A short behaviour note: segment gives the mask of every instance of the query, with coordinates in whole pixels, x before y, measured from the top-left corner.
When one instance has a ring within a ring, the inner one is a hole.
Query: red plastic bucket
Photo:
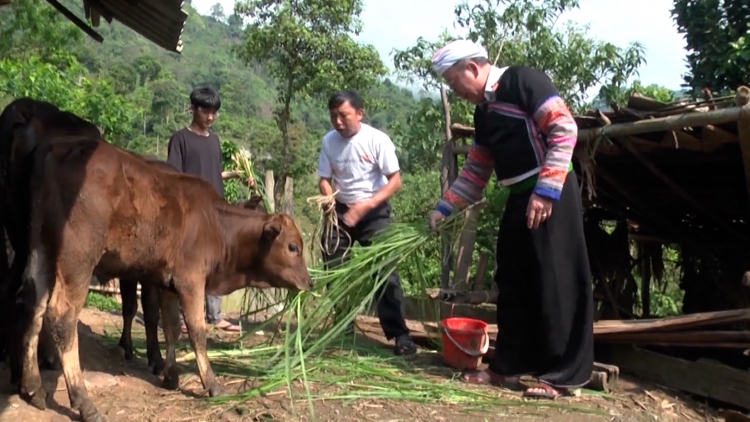
[[[489,350],[489,337],[487,333],[488,324],[483,321],[470,318],[449,317],[440,322],[442,336],[443,350],[443,357],[444,363],[448,366],[461,371],[475,369],[479,366],[482,356]]]

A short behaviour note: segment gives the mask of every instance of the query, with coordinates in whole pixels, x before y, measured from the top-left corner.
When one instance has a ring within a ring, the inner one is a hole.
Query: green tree
[[[498,57],[498,63],[504,65],[521,64],[537,68],[548,73],[571,108],[580,112],[586,105],[586,91],[602,83],[602,95],[609,99],[611,94],[625,87],[629,79],[637,73],[637,68],[645,62],[643,46],[636,42],[626,49],[588,37],[588,26],[579,26],[569,21],[559,30],[557,23],[563,13],[579,7],[579,0],[484,0],[479,4],[471,6],[465,1],[455,8],[456,24],[471,40],[479,42],[487,47],[491,61]],[[420,37],[415,45],[403,51],[397,51],[394,57],[394,64],[400,75],[410,81],[419,81],[427,88],[433,88],[439,84],[430,65],[431,56],[438,47],[455,37],[445,32],[438,41],[432,43]]]
[[[671,13],[680,34],[684,34],[688,51],[687,60],[689,71],[684,77],[685,85],[696,92],[706,87],[716,92],[733,91],[740,85],[748,83],[747,70],[750,65],[750,10],[746,0],[674,0]]]
[[[362,26],[359,18],[362,8],[362,0],[247,0],[236,4],[236,12],[242,16],[250,17],[252,22],[245,30],[245,43],[239,50],[240,57],[248,63],[267,63],[269,72],[277,84],[277,97],[279,105],[275,112],[275,117],[282,135],[283,149],[281,168],[281,176],[289,175],[292,141],[290,135],[290,126],[293,117],[291,109],[294,99],[326,94],[335,89],[348,88],[365,89],[375,84],[378,78],[387,72],[374,47],[360,45],[351,38],[360,32]]]

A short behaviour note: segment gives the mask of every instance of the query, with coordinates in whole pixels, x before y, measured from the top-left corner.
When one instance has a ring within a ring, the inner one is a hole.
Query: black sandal
[[[416,346],[412,339],[407,335],[402,335],[396,338],[394,353],[398,356],[416,354],[417,350]]]

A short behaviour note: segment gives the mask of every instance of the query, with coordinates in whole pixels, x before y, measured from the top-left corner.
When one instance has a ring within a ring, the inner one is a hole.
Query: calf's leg
[[[215,397],[223,394],[223,389],[216,379],[207,356],[206,337],[206,331],[203,305],[205,296],[204,283],[194,282],[189,282],[184,284],[180,292],[180,297],[186,323],[191,344],[195,354],[199,373],[204,389],[208,390],[210,396]]]
[[[164,368],[165,364],[160,351],[158,337],[158,326],[160,315],[159,288],[153,283],[141,283],[141,303],[143,310],[144,321],[146,333],[147,351],[148,365],[153,367],[153,373],[156,375],[161,374]]]
[[[162,325],[166,343],[166,358],[163,373],[164,377],[162,383],[162,388],[173,390],[177,389],[179,385],[179,372],[176,363],[176,343],[180,333],[179,306],[179,297],[174,293],[165,289],[159,290],[159,296]]]
[[[92,272],[78,269],[75,274],[67,274],[57,277],[55,287],[52,292],[46,316],[62,364],[64,377],[66,382],[71,407],[79,412],[83,422],[103,422],[104,420],[89,398],[80,366],[78,343],[77,323],[80,312],[84,305]]]
[[[124,356],[126,360],[132,360],[134,353],[132,339],[132,324],[137,312],[137,281],[125,278],[121,278],[119,283],[122,303],[123,328],[118,345],[124,350]]]

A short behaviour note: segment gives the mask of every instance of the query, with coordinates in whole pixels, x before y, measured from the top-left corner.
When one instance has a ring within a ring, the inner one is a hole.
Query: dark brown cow
[[[23,139],[14,141],[14,158],[31,165],[30,189],[32,194],[30,252],[24,275],[24,292],[33,302],[34,316],[23,336],[24,357],[20,393],[40,409],[45,408],[45,399],[36,358],[38,337],[44,316],[55,339],[72,407],[79,411],[84,421],[101,421],[99,413],[88,398],[79,364],[76,322],[85,300],[91,274],[124,275],[150,283],[159,279],[160,310],[167,347],[163,387],[176,389],[179,381],[175,358],[175,347],[179,332],[178,305],[182,305],[201,380],[211,396],[221,395],[223,390],[216,380],[207,357],[203,306],[205,293],[223,295],[244,287],[273,287],[309,291],[312,282],[302,255],[302,237],[293,220],[286,214],[264,214],[228,204],[208,182],[196,177],[158,169],[126,151],[93,137],[50,137],[40,139],[32,125],[16,133]]]
[[[40,134],[55,135],[74,135],[99,136],[99,130],[96,126],[72,113],[66,112],[47,102],[34,100],[30,98],[19,98],[10,103],[0,115],[0,229],[4,228],[14,252],[12,264],[8,266],[8,256],[1,256],[7,251],[0,247],[0,318],[6,322],[23,320],[27,313],[21,303],[17,303],[17,293],[21,285],[21,277],[28,255],[28,238],[30,196],[28,188],[29,167],[23,158],[17,161],[17,172],[11,173],[11,153],[13,145],[15,129],[33,121]],[[20,379],[21,357],[18,352],[18,344],[21,334],[15,330],[24,324],[19,322],[12,324],[0,324],[0,357],[6,353],[10,356],[11,382],[15,383]],[[46,347],[50,342],[45,329],[40,346],[42,361],[47,366],[53,368],[57,365],[50,347]]]

